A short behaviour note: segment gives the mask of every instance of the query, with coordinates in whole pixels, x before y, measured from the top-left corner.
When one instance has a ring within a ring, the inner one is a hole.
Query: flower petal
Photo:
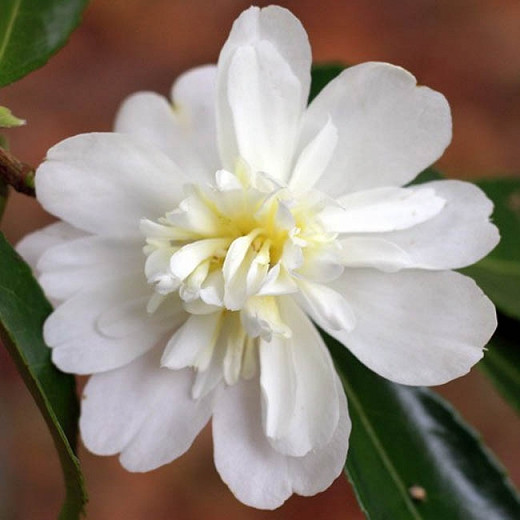
[[[189,317],[185,323],[181,326],[170,340],[167,345],[161,359],[161,366],[173,369],[181,369],[187,367],[193,366],[196,359],[204,350],[208,349],[212,351],[220,329],[219,325],[222,318],[222,313],[216,312],[205,315],[193,315]]]
[[[288,10],[275,6],[262,9],[253,7],[243,12],[236,21],[219,57],[217,88],[217,121],[221,157],[225,168],[233,172],[238,158],[243,157],[255,171],[265,171],[277,179],[286,180],[294,147],[300,116],[306,104],[309,90],[311,55],[307,36],[299,21]]]
[[[343,249],[342,260],[343,265],[347,267],[371,267],[388,272],[394,272],[406,267],[415,267],[414,263],[410,255],[404,250],[392,242],[383,238],[368,236],[355,236],[348,237],[340,241]]]
[[[118,113],[114,131],[132,135],[150,143],[167,155],[184,171],[189,171],[191,177],[199,181],[208,181],[218,167],[218,155],[215,136],[216,127],[215,116],[215,99],[216,66],[204,66],[190,70],[179,77],[172,89],[173,106],[163,97],[151,92],[142,92],[134,94],[125,100]]]
[[[411,259],[411,267],[418,267],[426,269],[457,269],[471,264],[481,259],[495,247],[499,240],[499,231],[489,219],[493,206],[491,202],[479,188],[471,183],[454,180],[447,180],[428,183],[412,189],[433,188],[438,195],[447,201],[442,211],[435,217],[410,229],[383,234],[371,235],[375,238],[381,238],[391,242],[408,254]]]
[[[356,318],[351,306],[347,300],[343,295],[326,285],[299,280],[299,292],[297,299],[311,316],[317,316],[320,323],[325,324],[329,328],[336,330],[352,330],[355,326]]]
[[[183,126],[185,134],[187,134],[191,148],[191,158],[196,157],[202,162],[205,175],[204,180],[213,180],[213,176],[220,166],[216,135],[216,93],[217,67],[213,65],[205,65],[193,69],[181,75],[173,85],[171,95],[178,119]],[[178,163],[182,169],[186,166],[182,163]],[[193,171],[187,170],[188,164],[185,171],[190,171],[190,178]]]
[[[380,188],[376,189],[357,192],[338,199],[339,206],[326,206],[319,215],[319,219],[328,232],[339,233],[382,232],[406,229],[428,220],[439,213],[445,205],[445,201],[430,188],[411,189],[407,188]]]
[[[63,371],[81,374],[86,374],[114,369],[128,363],[152,348],[165,336],[168,331],[173,331],[186,318],[181,305],[172,298],[163,304],[159,311],[150,316],[146,310],[146,302],[149,295],[149,289],[146,284],[140,285],[129,279],[112,280],[95,289],[81,292],[55,309],[44,324],[44,337],[46,342],[53,350],[52,357],[55,364]]]
[[[347,454],[351,429],[351,422],[349,417],[346,396],[338,377],[334,373],[339,401],[339,416],[338,425],[330,441],[326,446],[312,451],[303,457],[288,458],[289,469],[294,492],[304,496],[311,496],[323,491],[329,487],[334,479],[342,473],[344,467]]]
[[[368,367],[380,375],[398,383],[413,385],[433,385],[442,384],[466,373],[483,355],[483,349],[496,328],[496,316],[494,306],[478,287],[472,279],[450,271],[437,272],[412,270],[389,274],[367,269],[348,270],[334,285],[347,298],[353,309],[357,320],[355,328],[350,332],[323,327],[333,336],[345,345]],[[321,325],[318,315],[310,315]]]
[[[243,381],[222,391],[216,400],[213,421],[213,432],[215,465],[222,479],[240,501],[250,506],[265,509],[276,509],[294,492],[304,495],[311,495],[326,489],[342,471],[348,447],[350,424],[345,396],[334,372],[334,381],[339,400],[339,416],[338,425],[329,443],[322,448],[312,451],[304,457],[291,457],[277,452],[269,443],[263,433],[261,422],[260,395],[258,380]]]
[[[142,217],[156,219],[176,205],[182,199],[182,186],[187,180],[185,176],[169,158],[153,147],[148,146],[128,135],[104,133],[93,133],[80,135],[67,139],[51,148],[48,152],[46,161],[38,168],[35,182],[38,199],[46,210],[78,228],[95,234],[120,238],[140,236],[139,226]]]
[[[262,403],[265,433],[274,449],[287,455],[300,457],[319,447],[326,445],[330,440],[338,424],[339,410],[337,390],[335,386],[334,368],[327,349],[315,327],[296,304],[291,299],[283,299],[280,305],[282,319],[291,328],[293,335],[285,340],[274,336],[269,343],[260,339],[260,351]]]
[[[80,426],[83,441],[89,450],[99,455],[110,455],[121,452],[120,460],[123,466],[130,471],[148,471],[171,461],[183,454],[190,446],[196,436],[209,419],[212,405],[211,398],[195,401],[189,396],[194,375],[191,370],[172,371],[159,368],[160,349],[143,356],[124,367],[91,377],[84,390]]]
[[[338,130],[339,139],[335,154],[316,188],[326,193],[337,195],[383,186],[399,186],[408,183],[420,172],[439,158],[451,140],[451,117],[448,104],[442,95],[426,87],[417,87],[415,78],[402,68],[383,63],[366,63],[348,68],[328,84],[311,104],[305,118],[300,149],[304,148],[324,126],[329,117]]]
[[[39,281],[48,296],[52,298],[64,300],[85,289],[94,288],[114,278],[126,277],[132,274],[142,275],[144,260],[140,245],[132,242],[125,242],[107,238],[94,236],[86,236],[51,247],[42,255],[37,265],[37,269],[41,274]]]
[[[74,239],[84,237],[85,233],[64,222],[56,222],[27,235],[17,244],[16,249],[17,251],[31,267],[35,270],[38,261],[47,249],[67,242]]]
[[[325,125],[307,145],[302,151],[299,156],[290,178],[289,185],[290,189],[294,191],[304,191],[312,189],[315,184],[326,169],[335,151],[338,140],[338,130],[329,118]]]
[[[299,101],[301,96],[301,84],[271,42],[263,41],[254,46],[245,46],[237,49],[231,59],[228,72],[227,85],[228,101],[232,116],[239,156],[246,160],[253,170],[267,172],[276,179],[283,180],[287,178],[299,127],[299,122],[302,111]]]

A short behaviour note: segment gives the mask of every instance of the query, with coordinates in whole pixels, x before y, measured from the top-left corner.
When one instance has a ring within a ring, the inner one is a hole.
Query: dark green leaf
[[[474,433],[440,397],[426,389],[394,384],[374,374],[357,361],[343,346],[324,334],[342,380],[349,404],[349,410],[353,425],[346,471],[355,489],[361,506],[370,520],[516,520],[520,518],[520,501],[503,471]]]
[[[520,413],[520,345],[519,341],[520,333],[520,324],[516,321],[499,315],[499,326],[496,333],[488,346],[488,350],[483,360],[479,363],[479,367],[488,375],[497,388],[508,402]]]
[[[333,79],[341,73],[347,66],[337,63],[329,63],[327,64],[313,65],[311,74],[312,76],[311,88],[309,98],[309,102],[313,100],[320,91]]]
[[[410,184],[412,185],[444,179],[443,175],[433,168],[428,168],[420,173]]]
[[[62,47],[71,33],[79,23],[81,15],[89,0],[1,0],[0,23],[0,87],[9,84],[46,63],[52,54]]]
[[[64,374],[56,369],[50,360],[50,350],[45,344],[42,337],[43,322],[52,310],[29,268],[0,233],[0,331],[2,340],[16,363],[17,367],[48,425],[58,452],[63,470],[66,488],[66,497],[59,519],[68,520],[79,518],[87,499],[83,484],[83,479],[78,460],[74,452],[77,434],[78,404],[73,376]]]
[[[462,272],[474,278],[487,295],[491,298],[499,310],[505,314],[514,318],[520,319],[520,179],[502,179],[477,181],[476,183],[494,203],[495,207],[493,215],[493,219],[500,231],[501,240],[498,246],[485,258],[473,266],[466,268]]]

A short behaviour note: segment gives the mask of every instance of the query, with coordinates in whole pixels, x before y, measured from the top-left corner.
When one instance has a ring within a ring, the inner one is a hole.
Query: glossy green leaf
[[[43,341],[42,332],[43,322],[52,310],[27,265],[15,252],[2,235],[0,235],[0,331],[2,340],[14,360],[25,383],[39,407],[51,433],[59,455],[65,481],[66,495],[63,507],[59,518],[63,520],[71,520],[79,518],[87,499],[83,484],[83,479],[78,460],[75,453],[79,407],[75,391],[75,382],[73,376],[58,371],[51,362],[49,349]]]
[[[520,516],[520,503],[517,495],[503,471],[475,434],[443,399],[428,389],[400,385],[387,381],[367,369],[350,354],[346,348],[324,334],[342,380],[349,404],[349,410],[353,425],[346,471],[353,485],[362,508],[369,520],[517,520]]]
[[[0,87],[9,84],[46,63],[52,54],[62,47],[71,33],[79,23],[81,15],[89,0],[1,0],[0,21]]]
[[[499,178],[501,179],[477,181],[476,183],[494,203],[493,220],[500,230],[501,240],[498,246],[485,258],[473,266],[466,268],[462,272],[474,278],[487,295],[491,298],[499,310],[505,314],[520,320],[520,179],[513,179]]]
[[[520,324],[516,321],[499,315],[499,326],[497,332],[492,339],[483,360],[479,363],[479,367],[486,373],[506,400],[520,413]]]

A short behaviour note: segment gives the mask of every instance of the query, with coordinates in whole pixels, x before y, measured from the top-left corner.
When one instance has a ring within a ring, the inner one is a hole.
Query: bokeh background
[[[452,106],[454,122],[454,141],[438,165],[448,176],[468,179],[501,175],[520,175],[520,2],[516,0],[298,0],[278,2],[294,11],[308,31],[316,62],[339,61],[352,64],[377,59],[403,66],[417,75],[418,81],[444,93]],[[25,162],[36,165],[43,159],[48,148],[65,137],[84,132],[110,130],[116,109],[125,96],[138,90],[152,90],[167,95],[173,79],[183,71],[196,65],[214,62],[236,16],[250,3],[238,0],[93,0],[81,25],[64,48],[46,66],[0,92],[0,101],[29,122],[26,127],[7,131],[12,151]],[[88,519],[152,519],[157,520],[334,518],[363,519],[347,480],[340,477],[328,491],[314,498],[293,497],[280,509],[271,513],[256,511],[238,503],[217,476],[212,463],[211,433],[205,430],[188,454],[172,464],[147,474],[130,474],[120,468],[116,458],[95,457],[80,449],[90,495]],[[62,483],[56,454],[43,422],[8,357],[0,351],[0,519],[55,519],[62,497]],[[476,369],[470,375],[439,389],[482,434],[485,441],[503,461],[518,486],[520,482],[519,420]],[[13,193],[0,228],[13,243],[32,230],[51,222],[35,201]]]

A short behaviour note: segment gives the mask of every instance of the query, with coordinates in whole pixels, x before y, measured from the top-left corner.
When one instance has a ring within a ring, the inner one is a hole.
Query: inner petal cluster
[[[323,270],[319,264],[326,260],[327,266],[340,249],[334,233],[328,233],[320,222],[319,215],[326,203],[325,197],[315,192],[294,194],[264,173],[253,173],[245,164],[240,164],[234,173],[224,170],[217,171],[214,185],[189,185],[186,189],[186,197],[175,209],[156,221],[142,219],[141,228],[146,237],[144,252],[147,256],[145,274],[154,291],[148,303],[148,311],[153,312],[173,293],[178,294],[186,311],[194,315],[204,315],[218,312],[239,313],[241,325],[249,339],[260,337],[269,341],[273,335],[290,337],[291,331],[280,319],[276,297],[297,292],[301,280]],[[340,276],[336,268],[334,276]]]

